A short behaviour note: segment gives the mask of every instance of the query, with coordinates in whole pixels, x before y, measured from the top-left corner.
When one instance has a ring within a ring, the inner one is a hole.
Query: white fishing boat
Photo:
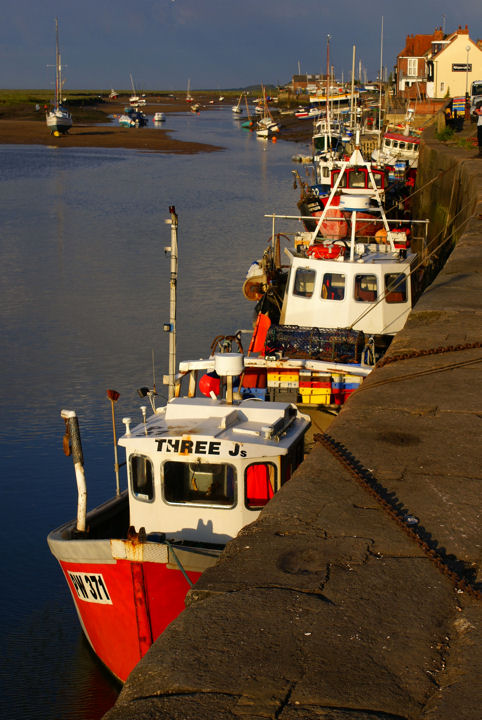
[[[87,491],[78,421],[75,411],[63,410],[61,414],[65,423],[64,450],[72,453],[78,489],[78,516],[49,533],[48,545],[61,566],[84,632],[98,658],[122,682],[164,629],[183,611],[185,595],[206,568],[215,564],[227,543],[246,525],[256,519],[266,503],[289,478],[303,458],[304,437],[311,421],[291,403],[274,403],[237,399],[233,387],[245,367],[242,353],[218,352],[213,360],[222,388],[218,396],[194,397],[190,381],[186,397],[181,396],[181,380],[175,377],[175,352],[177,253],[177,215],[171,206],[171,283],[169,401],[161,407],[156,407],[156,388],[140,388],[139,395],[150,402],[152,414],[142,404],[137,421],[124,417],[125,432],[116,443],[115,407],[120,395],[112,390],[106,391],[111,404],[114,433],[116,494],[87,514]],[[128,488],[121,490],[117,444],[124,449]]]
[[[403,328],[418,290],[412,277],[417,255],[411,251],[411,236],[417,221],[387,220],[382,201],[383,189],[380,184],[383,174],[373,169],[356,150],[350,159],[332,172],[332,191],[315,216],[309,214],[300,218],[310,229],[292,234],[275,232],[275,222],[299,222],[299,216],[272,215],[273,229],[269,244],[261,259],[250,266],[243,288],[245,297],[256,302],[256,326],[250,347],[257,367],[266,369],[255,381],[255,387],[269,387],[267,380],[270,367],[286,368],[284,398],[288,390],[300,402],[306,402],[307,388],[316,388],[318,382],[324,382],[322,403],[341,405],[369,372],[386,350],[395,334]],[[287,261],[282,263],[280,245],[282,241],[290,243],[285,250]]]
[[[160,123],[165,121],[166,120],[166,116],[164,112],[157,111],[159,112],[155,112],[153,116],[153,121],[156,123]]]
[[[66,134],[72,126],[72,118],[70,113],[62,106],[62,92],[63,86],[61,56],[59,46],[59,41],[58,18],[55,19],[56,39],[56,61],[55,66],[56,70],[55,83],[55,94],[53,108],[46,113],[46,122],[47,126],[50,130],[51,134],[58,136],[62,134]]]
[[[418,166],[418,162],[420,143],[420,134],[408,132],[402,127],[400,128],[388,130],[383,134],[381,147],[373,151],[371,156],[373,161],[381,165],[385,165],[394,166],[399,163],[402,163],[406,169],[416,169]]]

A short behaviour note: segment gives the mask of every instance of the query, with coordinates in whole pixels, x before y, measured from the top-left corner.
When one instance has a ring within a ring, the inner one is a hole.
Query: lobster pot
[[[359,363],[365,343],[364,333],[347,329],[305,328],[292,325],[271,325],[267,334],[265,346],[266,355],[281,353],[282,356],[291,357],[306,358],[347,363]]]

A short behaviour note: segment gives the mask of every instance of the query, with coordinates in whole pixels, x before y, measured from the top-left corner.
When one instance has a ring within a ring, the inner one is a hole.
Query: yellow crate
[[[299,390],[300,395],[305,396],[327,396],[331,395],[331,388],[320,388],[300,387]]]
[[[267,381],[288,382],[298,382],[299,375],[297,371],[289,371],[267,370]]]
[[[330,404],[330,395],[329,394],[325,395],[302,395],[301,400],[302,404],[319,405],[326,405]]]

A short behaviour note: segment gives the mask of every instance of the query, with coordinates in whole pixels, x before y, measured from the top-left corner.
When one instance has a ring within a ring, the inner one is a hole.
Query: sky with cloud
[[[356,49],[355,67],[372,80],[378,76],[381,57],[381,34],[383,21],[382,65],[390,73],[408,34],[429,34],[439,26],[449,33],[468,24],[471,40],[482,38],[482,0],[406,0],[400,3],[389,0],[339,0],[329,3],[323,0],[149,0],[85,0],[75,3],[59,3],[52,0],[16,0],[3,5],[0,27],[0,88],[48,88],[52,86],[55,55],[55,16],[59,19],[61,52],[66,89],[128,89],[132,73],[137,90],[177,90],[185,88],[190,78],[191,90],[237,88],[260,83],[285,84],[296,72],[316,73],[325,71],[327,38],[330,34],[330,60],[338,79],[351,77],[353,45]]]

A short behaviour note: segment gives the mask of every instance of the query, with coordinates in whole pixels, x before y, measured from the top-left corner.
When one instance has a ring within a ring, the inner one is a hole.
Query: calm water
[[[272,228],[264,212],[296,212],[296,195],[291,183],[291,156],[301,148],[288,143],[266,144],[240,128],[230,109],[169,117],[165,127],[174,129],[177,137],[224,146],[224,151],[185,157],[118,150],[60,149],[32,146],[1,146],[0,202],[1,288],[0,321],[2,330],[0,420],[2,498],[0,516],[5,546],[0,622],[3,656],[0,672],[0,708],[8,719],[89,720],[100,718],[115,701],[119,688],[93,657],[83,637],[61,572],[46,543],[47,532],[76,514],[76,491],[72,462],[62,454],[62,408],[75,409],[79,415],[88,484],[88,507],[92,507],[115,492],[110,407],[105,392],[108,387],[120,391],[117,414],[139,416],[136,387],[152,384],[152,349],[155,353],[157,385],[167,368],[168,336],[161,331],[169,316],[169,261],[162,249],[170,243],[169,205],[175,204],[179,219],[178,359],[207,356],[214,336],[250,326],[253,306],[242,298],[241,289],[246,269],[265,247]]]

